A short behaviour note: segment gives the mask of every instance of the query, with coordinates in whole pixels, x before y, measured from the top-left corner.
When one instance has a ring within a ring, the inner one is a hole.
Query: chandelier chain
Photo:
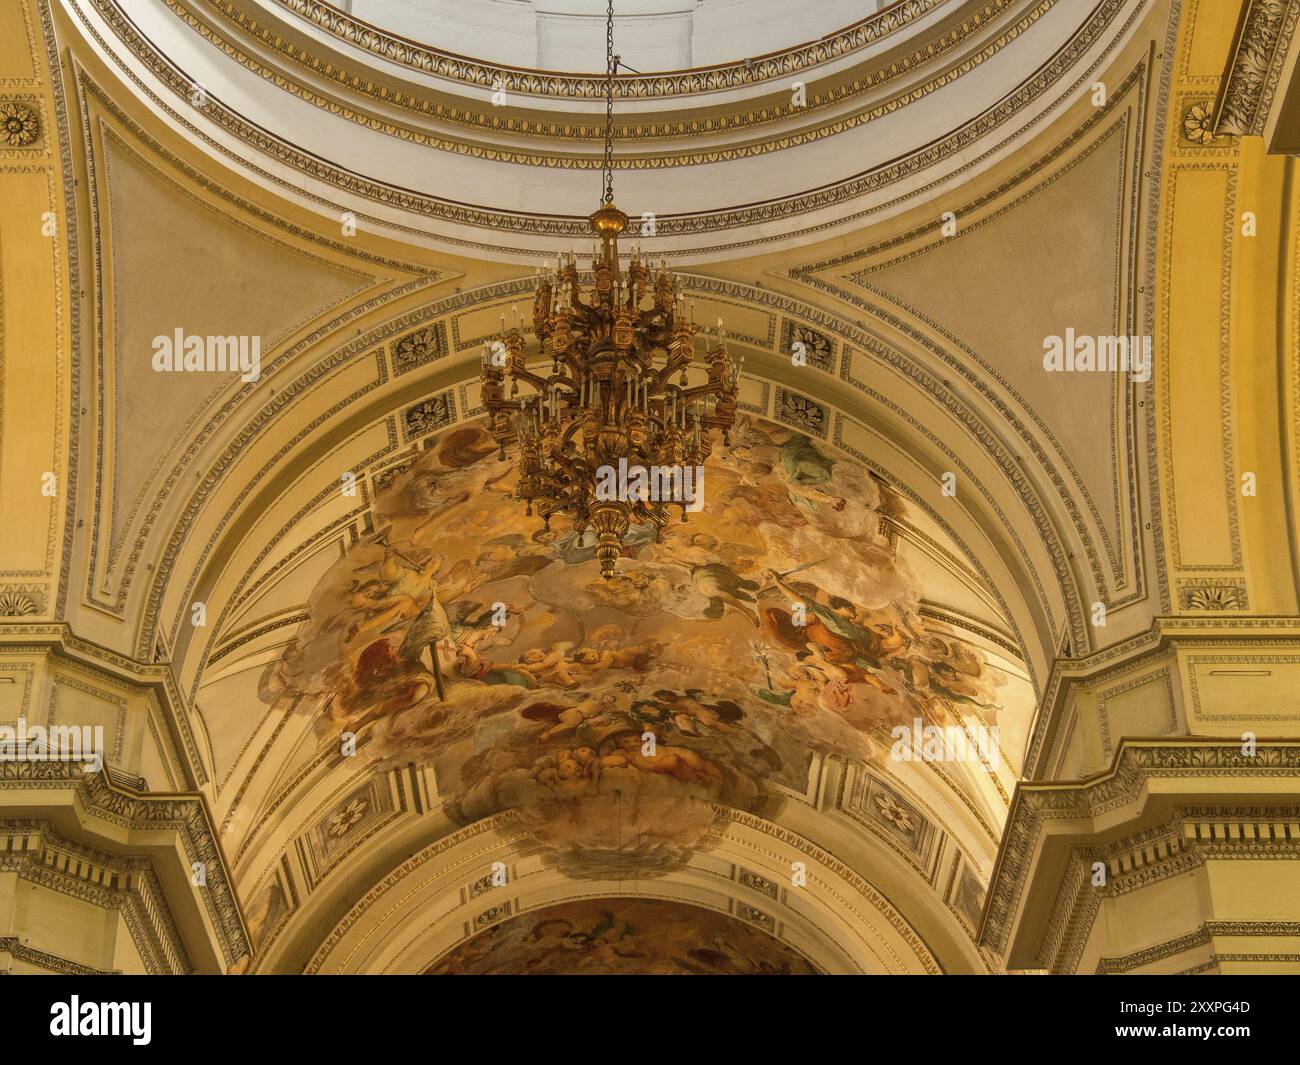
[[[530,330],[538,345],[531,354],[516,311],[509,328],[502,313],[500,335],[484,344],[480,397],[503,462],[510,448],[517,453],[515,494],[530,517],[536,511],[547,534],[556,516],[593,552],[603,579],[615,579],[619,561],[659,535],[668,522],[670,507],[680,507],[682,521],[699,506],[704,466],[713,450],[713,435],[720,430],[724,446],[736,419],[738,384],[744,356],[733,362],[720,319],[713,341],[696,350],[700,332],[677,279],[661,258],[658,270],[636,245],[622,262],[618,238],[629,230],[630,217],[615,206],[613,194],[614,80],[621,61],[614,53],[613,0],[607,0],[606,118],[601,206],[588,218],[593,235],[588,284],[572,249],[538,271]]]
[[[606,36],[607,54],[606,89],[606,122],[604,142],[603,179],[603,204],[612,204],[614,200],[613,189],[613,128],[614,80],[617,64],[617,60],[614,54],[613,0],[607,0],[607,32]]]

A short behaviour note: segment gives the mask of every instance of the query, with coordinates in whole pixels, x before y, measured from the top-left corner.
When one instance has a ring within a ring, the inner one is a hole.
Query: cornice
[[[43,653],[53,650],[76,662],[108,674],[121,682],[150,692],[168,726],[172,750],[176,753],[179,768],[187,785],[195,788],[208,783],[208,777],[190,725],[185,701],[168,664],[144,662],[77,636],[67,622],[25,622],[18,620],[4,620],[0,625],[0,647],[9,652],[31,650]]]
[[[1193,932],[1126,955],[1113,957],[1102,957],[1096,970],[1096,975],[1117,975],[1209,944],[1211,940],[1208,923]]]
[[[194,970],[152,864],[148,858],[118,856],[61,835],[49,819],[0,818],[0,869],[17,875],[18,879],[104,909],[120,912],[146,971],[150,974],[190,974]]]
[[[1040,708],[1030,738],[1025,761],[1026,771],[1031,777],[1045,772],[1047,767],[1039,763],[1056,749],[1055,738],[1069,689],[1075,685],[1096,683],[1126,671],[1141,662],[1155,660],[1178,646],[1210,644],[1230,640],[1236,646],[1293,646],[1300,642],[1300,620],[1292,616],[1210,617],[1159,616],[1145,631],[1084,656],[1055,658],[1040,703]]]
[[[1268,777],[1300,777],[1300,740],[1259,741],[1255,755],[1244,755],[1240,739],[1211,740],[1193,738],[1121,739],[1111,768],[1085,780],[1053,783],[1025,782],[1017,787],[992,879],[980,939],[988,947],[1004,955],[1019,907],[1031,879],[1031,869],[1050,821],[1071,820],[1085,822],[1139,801],[1147,793],[1149,781],[1156,778],[1239,778],[1246,782]],[[1188,826],[1177,850],[1160,859],[1165,871],[1126,873],[1135,879],[1127,888],[1140,887],[1153,876],[1175,875],[1207,857],[1281,857],[1280,845],[1263,838],[1231,841],[1231,847],[1217,842],[1213,831],[1201,827],[1222,816],[1242,816],[1242,810],[1197,808],[1186,810]],[[1294,858],[1297,846],[1291,841],[1286,854]],[[1280,811],[1268,810],[1270,818]]]
[[[1246,0],[1238,24],[1226,72],[1221,84],[1213,115],[1213,128],[1216,135],[1247,136],[1263,136],[1268,120],[1269,112],[1281,79],[1291,43],[1300,20],[1300,0]]]
[[[1103,899],[1114,899],[1203,867],[1207,859],[1296,860],[1300,855],[1300,842],[1282,837],[1286,832],[1282,825],[1293,813],[1284,807],[1193,807],[1176,809],[1168,820],[1104,845],[1073,847],[1036,957],[1036,967],[1055,973],[1077,973]],[[1300,935],[1300,924],[1289,922],[1209,922],[1198,932],[1169,941],[1186,945],[1161,953],[1157,947],[1120,959],[1103,959],[1096,972],[1115,974],[1210,941],[1207,929],[1220,936]],[[1091,881],[1095,863],[1107,866],[1106,886],[1099,888]]]
[[[0,937],[0,955],[7,954],[13,958],[42,968],[50,972],[65,975],[88,976],[119,975],[117,973],[93,968],[29,946],[17,937],[13,936]],[[0,975],[10,975],[12,970],[0,967]]]
[[[0,760],[0,791],[26,791],[37,790],[72,791],[74,803],[81,812],[130,832],[153,833],[160,830],[176,832],[188,865],[200,861],[206,869],[206,887],[199,892],[227,966],[232,966],[250,952],[249,938],[211,815],[201,793],[141,793],[111,780],[106,772],[86,773],[80,765],[56,761]]]
[[[1215,921],[1204,923],[1195,931],[1123,956],[1101,958],[1096,971],[1099,976],[1120,974],[1201,947],[1212,945],[1214,938],[1230,936],[1245,937],[1300,937],[1300,923],[1279,921]],[[1213,962],[1230,957],[1226,955],[1213,955]]]

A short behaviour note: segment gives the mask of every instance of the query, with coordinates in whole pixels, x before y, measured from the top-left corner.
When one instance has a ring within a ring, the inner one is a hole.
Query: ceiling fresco
[[[788,945],[731,916],[701,908],[653,899],[592,899],[569,902],[521,915],[485,929],[450,951],[425,971],[430,975],[817,975],[817,971]]]
[[[977,650],[920,615],[921,590],[884,530],[883,515],[902,512],[900,499],[855,463],[833,455],[792,429],[745,417],[704,469],[702,510],[680,525],[675,517],[658,538],[631,535],[615,578],[604,580],[587,537],[559,525],[547,530],[512,498],[515,464],[499,460],[493,440],[476,424],[443,432],[377,495],[373,531],[327,571],[310,596],[310,617],[261,681],[264,701],[319,706],[318,741],[343,748],[351,732],[381,764],[431,764],[446,811],[462,825],[505,810],[516,811],[551,863],[575,878],[664,875],[706,844],[722,806],[767,816],[789,795],[805,792],[814,758],[833,753],[889,768],[893,726],[996,726],[1008,679]]]
[[[445,954],[424,972],[433,977],[492,977],[514,975],[557,977],[643,975],[658,977],[815,977],[817,970],[786,944],[728,914],[656,899],[583,899],[527,913],[487,928]]]

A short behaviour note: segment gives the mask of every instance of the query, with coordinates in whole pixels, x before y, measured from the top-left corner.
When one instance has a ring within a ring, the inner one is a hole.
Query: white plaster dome
[[[1000,164],[1051,115],[1087,100],[1097,57],[1122,44],[1133,27],[1120,0],[1093,5],[1037,0],[811,0],[795,9],[786,0],[615,0],[615,50],[629,67],[614,82],[615,200],[635,218],[649,253],[680,265],[811,243],[870,218],[882,221]],[[96,31],[141,78],[143,104],[190,128],[188,139],[242,168],[247,179],[374,233],[534,266],[587,240],[587,217],[600,198],[606,108],[604,66],[605,0],[213,0],[215,29],[174,3],[141,5],[119,37],[109,21]]]
[[[894,0],[809,0],[795,7],[787,0],[615,0],[615,50],[625,64],[640,72],[659,72],[732,63],[778,51],[826,36],[898,2]],[[587,73],[605,70],[605,0],[335,0],[335,6],[380,29],[444,50],[503,65],[557,71]]]

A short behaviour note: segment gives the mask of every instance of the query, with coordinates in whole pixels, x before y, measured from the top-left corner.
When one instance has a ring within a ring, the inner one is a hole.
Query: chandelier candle
[[[683,522],[688,511],[699,510],[698,491],[630,493],[604,490],[609,469],[678,470],[677,484],[694,477],[713,449],[713,430],[721,430],[724,445],[735,419],[737,384],[743,359],[733,364],[720,322],[715,345],[696,358],[697,326],[680,313],[677,281],[662,261],[657,274],[634,247],[624,270],[617,242],[630,220],[612,201],[613,90],[617,59],[612,52],[612,1],[608,9],[604,199],[588,221],[599,242],[593,247],[589,286],[585,291],[573,253],[540,271],[533,304],[532,332],[538,342],[532,370],[524,334],[513,325],[487,346],[481,377],[483,403],[504,461],[508,448],[518,447],[519,475],[517,494],[549,527],[552,516],[565,515],[575,530],[594,530],[602,575],[612,579],[627,531],[633,523],[651,525],[657,533],[668,522],[669,505],[679,505]]]

